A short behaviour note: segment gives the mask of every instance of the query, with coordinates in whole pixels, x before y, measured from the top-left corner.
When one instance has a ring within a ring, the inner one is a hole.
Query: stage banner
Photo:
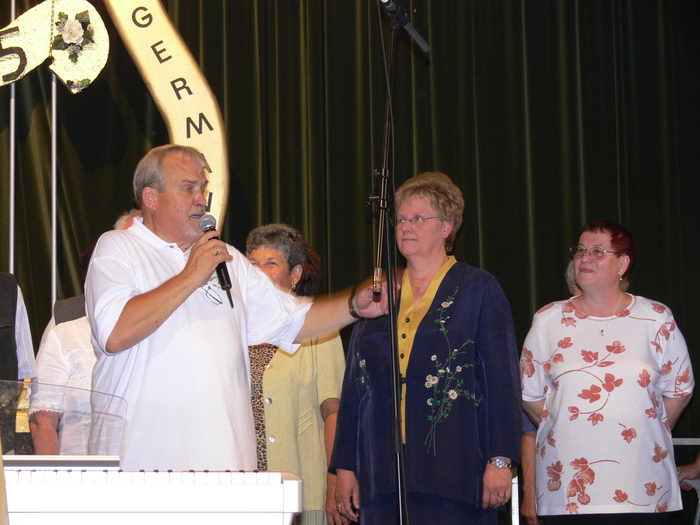
[[[103,0],[130,54],[159,109],[168,129],[170,142],[195,147],[205,155],[209,173],[210,213],[217,218],[217,224],[222,224],[225,216],[229,187],[228,160],[224,125],[219,106],[201,70],[179,34],[175,29],[160,0]]]
[[[17,18],[9,25],[0,30],[0,86],[17,81],[48,59],[52,59],[49,68],[66,86],[74,94],[83,90],[95,79],[106,63],[109,52],[109,37],[102,19],[92,5],[84,0],[45,0]]]

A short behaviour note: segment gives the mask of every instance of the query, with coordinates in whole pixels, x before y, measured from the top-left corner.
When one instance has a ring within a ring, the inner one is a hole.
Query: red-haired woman
[[[673,455],[671,430],[690,398],[694,381],[685,341],[668,307],[655,301],[623,292],[620,285],[632,269],[635,254],[632,236],[623,226],[611,221],[596,221],[585,226],[572,250],[576,282],[582,291],[580,295],[544,306],[535,316],[522,353],[521,368],[524,408],[539,427],[537,435],[537,513],[548,523],[586,523],[596,515],[596,523],[640,523],[641,513],[645,524],[667,522],[669,512],[682,508]]]

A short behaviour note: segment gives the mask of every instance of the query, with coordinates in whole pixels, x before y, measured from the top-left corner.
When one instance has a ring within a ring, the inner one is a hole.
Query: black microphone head
[[[200,228],[203,232],[207,232],[216,229],[216,220],[214,216],[210,214],[205,214],[200,218],[199,223]]]
[[[383,7],[389,16],[395,15],[399,8],[399,5],[393,0],[380,0],[381,3]]]

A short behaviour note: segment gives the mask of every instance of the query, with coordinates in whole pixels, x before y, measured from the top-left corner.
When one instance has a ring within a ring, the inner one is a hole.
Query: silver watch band
[[[511,462],[509,458],[497,456],[490,459],[486,462],[500,469],[511,469]]]

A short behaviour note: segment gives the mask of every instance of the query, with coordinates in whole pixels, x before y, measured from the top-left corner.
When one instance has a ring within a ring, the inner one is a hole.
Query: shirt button
[[[401,353],[400,356],[401,360],[402,359],[405,357],[404,353]]]
[[[410,318],[408,316],[405,320],[406,323],[409,323],[410,322]]]
[[[271,443],[275,443],[276,441],[276,437],[271,435],[271,436],[268,437],[268,439]]]
[[[407,335],[404,333],[401,335],[402,339],[406,339]]]
[[[265,403],[269,405],[270,404],[272,404],[272,399],[270,398],[265,398]]]

